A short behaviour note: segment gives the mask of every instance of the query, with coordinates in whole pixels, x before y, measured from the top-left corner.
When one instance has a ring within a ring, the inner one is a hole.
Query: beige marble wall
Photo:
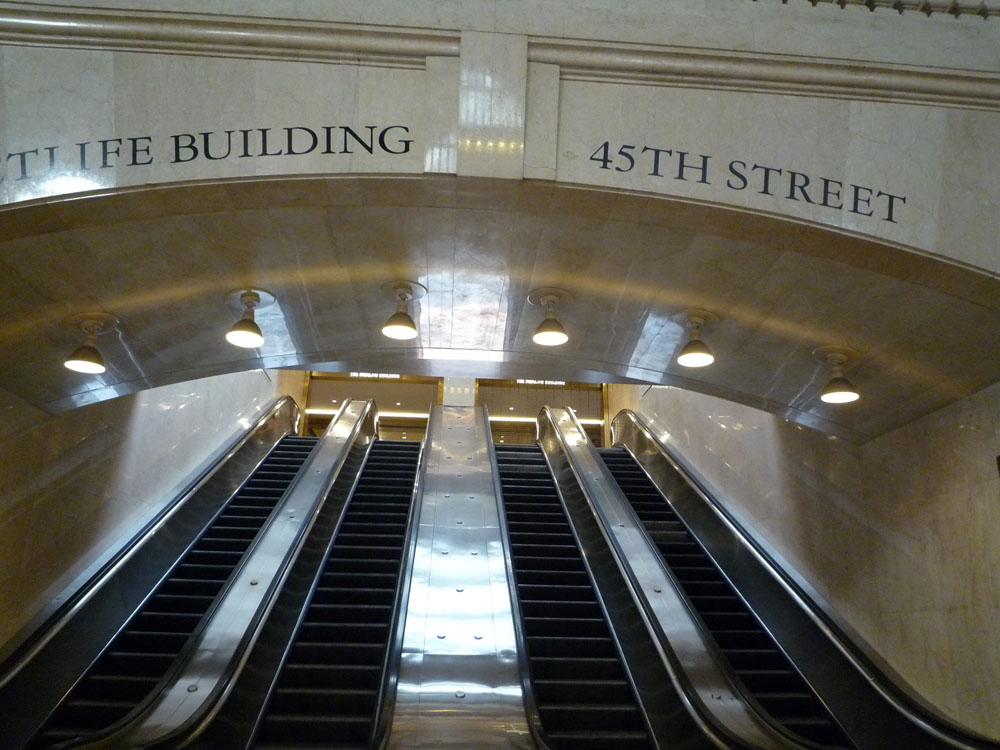
[[[1000,627],[1000,486],[996,460],[1000,452],[1000,386],[995,386],[858,447],[760,411],[711,397],[667,387],[610,386],[611,407],[630,407],[657,420],[669,433],[668,442],[727,502],[737,515],[756,530],[874,650],[916,690],[948,716],[993,738],[1000,737]]]
[[[130,26],[115,14],[54,1],[34,10],[0,0],[0,137],[9,157],[0,161],[0,205],[79,192],[160,183],[326,173],[415,174],[434,172],[512,179],[528,177],[649,192],[782,216],[878,238],[1000,274],[996,222],[988,197],[1000,191],[1000,175],[991,167],[1000,139],[1000,26],[975,20],[903,17],[811,5],[698,0],[622,4],[606,0],[569,5],[528,0],[505,4],[504,12],[485,0],[401,8],[395,3],[205,3],[196,16],[177,15],[192,3],[128,3]],[[340,128],[378,134],[369,153]]]
[[[8,394],[0,394],[0,602],[0,646],[60,597],[73,579],[104,555],[115,542],[176,495],[209,455],[254,423],[276,396],[275,374],[259,370],[159,388],[81,408],[53,417],[29,407]]]

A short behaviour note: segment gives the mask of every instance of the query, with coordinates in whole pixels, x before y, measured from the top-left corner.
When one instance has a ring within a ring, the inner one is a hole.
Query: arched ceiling
[[[257,367],[305,366],[322,369],[671,384],[729,398],[861,442],[1000,380],[1000,280],[900,249],[777,218],[647,196],[542,182],[436,176],[397,178],[352,176],[238,181],[131,190],[0,210],[0,288],[6,307],[0,338],[0,388],[51,412],[158,385]],[[93,309],[117,315],[121,329],[97,339],[110,369],[101,377],[71,373],[60,364],[78,340],[60,324],[66,316]],[[268,339],[260,351],[236,349],[222,339],[239,312],[226,304],[227,292],[246,285],[274,292],[278,302],[257,317]],[[411,279],[427,286],[430,294],[415,306],[421,335],[411,343],[384,339],[379,329],[394,307],[378,291],[392,279]],[[817,398],[830,372],[811,355],[816,346],[849,345],[864,355],[849,375],[864,395],[856,404],[829,407]],[[717,363],[700,371],[684,370],[672,360],[685,335],[674,314],[691,307],[706,308],[722,318],[704,336],[717,355]],[[530,342],[542,312],[525,301],[530,290],[545,286],[563,287],[576,295],[573,303],[557,312],[572,340],[554,351]]]

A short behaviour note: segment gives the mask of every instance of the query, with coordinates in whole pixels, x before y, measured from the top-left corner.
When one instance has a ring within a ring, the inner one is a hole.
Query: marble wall
[[[251,426],[276,397],[277,376],[272,372],[257,370],[154,389],[76,409],[54,417],[29,407],[10,394],[0,393],[0,602],[0,647],[59,600],[75,579],[111,551],[115,542],[128,535],[180,491],[213,453]]]
[[[1000,738],[1000,626],[1000,480],[996,459],[1000,452],[1000,386],[994,386],[858,447],[749,407],[670,387],[610,386],[611,414],[626,406],[655,419],[670,432],[669,443],[746,524],[753,528],[892,669],[943,713],[973,729]]]
[[[177,15],[191,4],[129,3],[125,16],[53,1],[28,12],[0,0],[0,144],[0,205],[89,191],[164,183],[311,174],[417,174],[432,172],[511,179],[526,177],[641,191],[783,216],[885,240],[1000,273],[991,196],[1000,190],[991,157],[1000,145],[1000,34],[995,23],[901,17],[835,8],[693,0],[628,4],[596,0],[556,12],[551,4],[522,0],[501,13],[486,0],[464,0],[415,18],[395,3],[317,4],[206,3],[196,16]]]

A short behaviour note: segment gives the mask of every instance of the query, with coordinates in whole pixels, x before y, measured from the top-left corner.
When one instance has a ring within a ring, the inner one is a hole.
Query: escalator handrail
[[[688,600],[686,595],[641,522],[572,410],[567,408],[568,416],[581,438],[577,445],[568,449],[568,457],[585,492],[591,509],[603,529],[636,603],[645,614],[650,632],[658,642],[660,653],[684,700],[685,705],[697,722],[721,742],[725,737],[755,748],[815,750],[821,745],[790,733],[766,714],[751,696],[742,689],[734,673]],[[624,543],[619,526],[634,530],[637,538]],[[660,595],[657,605],[650,603],[647,591],[651,585]],[[672,595],[669,604],[663,594],[663,586],[669,586]],[[637,564],[643,567],[646,578],[645,585],[636,569]],[[600,481],[592,482],[596,471]],[[590,469],[581,465],[588,460]],[[696,633],[699,642],[692,642]]]
[[[609,624],[609,631],[620,655],[625,674],[637,699],[637,707],[643,717],[652,746],[658,748],[672,747],[678,740],[664,724],[654,719],[652,706],[647,705],[647,697],[637,684],[637,672],[651,665],[645,664],[634,664],[628,659],[605,600],[605,591],[595,580],[595,565],[591,558],[598,550],[589,551],[581,538],[577,522],[566,498],[574,489],[579,493],[601,536],[603,545],[610,557],[609,565],[616,566],[629,596],[636,607],[636,617],[641,620],[640,627],[650,628],[648,616],[634,590],[635,584],[623,568],[605,524],[599,520],[591,495],[587,490],[583,472],[559,426],[559,419],[554,412],[561,411],[576,419],[571,409],[556,409],[544,405],[536,419],[538,440],[558,494],[570,520],[570,528],[591,579],[596,597],[605,619]],[[732,745],[696,712],[691,711],[687,695],[682,691],[676,691],[678,706],[683,705],[693,722],[693,731],[700,732],[705,740],[720,748],[727,748]],[[660,656],[665,680],[677,685],[678,675],[663,656],[661,644],[652,638],[651,643]],[[562,479],[556,465],[557,460],[565,464],[572,476],[571,480]],[[591,446],[590,441],[578,421],[574,421],[584,445]],[[658,705],[656,716],[661,717],[663,707]]]
[[[415,561],[417,536],[429,458],[429,437],[441,416],[430,404],[428,408],[428,416],[424,439],[419,450],[416,473],[406,528],[404,534],[404,549],[394,599],[386,652],[383,663],[382,675],[376,699],[376,710],[368,747],[373,748],[385,748],[389,741],[389,731],[395,706],[396,692],[399,676],[405,627],[405,605],[408,600]]]
[[[519,670],[522,687],[522,695],[528,727],[537,750],[550,750],[547,735],[542,724],[530,677],[529,661],[521,609],[511,551],[512,549],[496,450],[491,430],[486,430],[489,457],[499,520],[499,525],[504,555],[505,573],[508,586]],[[487,406],[481,405],[486,425],[490,424]]]
[[[619,420],[629,422],[653,444],[675,472],[687,483],[701,501],[714,513],[736,541],[749,550],[760,566],[781,588],[869,685],[903,716],[937,739],[953,747],[965,750],[996,750],[998,743],[942,715],[922,699],[893,672],[879,666],[844,626],[836,622],[825,608],[820,605],[769,551],[764,543],[741,522],[659,437],[644,417],[629,409],[624,409],[613,419],[613,442],[626,448],[645,473],[646,468],[628,445],[617,437],[625,429],[619,425]]]
[[[298,406],[291,396],[286,395],[276,399],[257,421],[238,437],[218,450],[205,468],[194,476],[176,496],[165,505],[93,572],[89,571],[80,576],[84,579],[81,585],[70,584],[69,588],[75,589],[58,608],[47,616],[41,624],[29,627],[32,632],[12,648],[17,636],[7,642],[0,652],[7,652],[0,660],[0,690],[16,676],[36,655],[123,565],[148,538],[161,528],[166,520],[179,508],[272,419],[277,418],[282,409],[289,407],[288,419],[291,423],[286,432],[297,432],[301,418]]]
[[[121,747],[173,746],[187,742],[209,722],[240,673],[294,561],[325,502],[329,490],[341,472],[354,441],[374,429],[373,402],[367,401],[352,415],[353,402],[346,398],[273,511],[169,672],[154,691],[122,720],[85,740],[66,746],[85,750],[108,750]]]

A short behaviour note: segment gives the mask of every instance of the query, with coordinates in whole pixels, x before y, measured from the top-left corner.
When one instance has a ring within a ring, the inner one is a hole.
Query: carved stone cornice
[[[528,52],[530,61],[559,65],[562,79],[673,86],[893,102],[1000,111],[1000,74],[741,52],[682,49],[614,43],[600,44],[571,40],[530,38]],[[74,11],[54,11],[41,6],[0,4],[0,43],[155,53],[422,68],[428,56],[458,57],[460,50],[459,32],[336,25],[318,22],[287,22],[269,19],[201,16],[177,13]],[[902,0],[843,0],[853,5],[914,5]]]
[[[620,45],[597,45],[560,40],[537,40],[529,40],[529,61],[559,65],[561,79],[567,80],[649,84],[835,98],[885,101],[990,110],[1000,110],[1000,74],[972,74],[949,70],[919,69],[873,63],[832,61],[817,59],[730,52],[705,52]]]
[[[871,11],[880,10],[893,10],[900,14],[907,12],[921,13],[929,16],[933,14],[948,14],[956,17],[969,16],[976,16],[987,18],[1000,16],[1000,2],[996,0],[807,0],[814,6],[820,3],[835,4],[843,8],[847,6],[860,6]]]
[[[458,57],[460,37],[455,33],[414,30],[402,31],[312,23],[308,24],[255,19],[223,19],[178,14],[70,12],[36,9],[18,9],[0,6],[0,43],[162,53],[330,63],[342,62],[395,67],[422,68],[428,56]]]

